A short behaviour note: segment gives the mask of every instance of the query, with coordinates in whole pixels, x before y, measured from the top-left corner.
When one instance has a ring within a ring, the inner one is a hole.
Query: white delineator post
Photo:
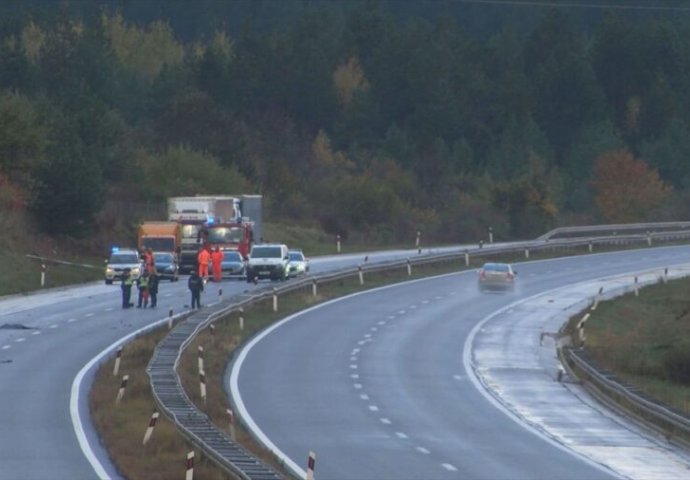
[[[203,372],[204,370],[204,350],[203,346],[198,346],[198,369],[199,373]]]
[[[148,426],[144,436],[142,444],[145,445],[147,444],[151,437],[157,420],[159,416],[159,412],[155,411],[154,411],[152,415]]]
[[[43,262],[41,265],[41,278],[40,283],[42,288],[43,287],[45,286],[46,274],[46,266]]]
[[[638,278],[636,275],[634,278],[634,294],[636,297],[639,296],[638,279]]]
[[[121,364],[121,357],[123,348],[122,344],[121,346],[119,346],[116,353],[116,357],[113,370],[113,376],[117,376],[119,372],[120,362]]]
[[[205,405],[206,403],[207,394],[206,389],[205,372],[203,370],[199,372],[200,386],[200,395]]]
[[[277,292],[276,288],[273,288],[273,311],[276,312],[278,311],[278,299]]]
[[[244,311],[242,307],[241,306],[239,310],[239,314],[238,321],[239,329],[242,330],[244,329],[244,319],[243,315]]]
[[[194,460],[195,453],[192,451],[187,454],[186,471],[186,473],[185,480],[193,480]]]
[[[530,253],[529,254],[529,249],[526,248],[524,254],[525,254],[525,258],[528,259],[529,259]]]
[[[408,276],[411,276],[412,273],[411,262],[409,258],[407,260],[407,270]]]
[[[420,237],[421,233],[422,232],[418,231],[416,233],[416,239],[415,246],[418,247],[420,246]]]
[[[360,286],[364,284],[364,280],[362,267],[360,264],[358,267],[358,272]]]
[[[308,462],[306,474],[306,480],[313,480],[314,478],[315,463],[316,457],[314,452],[310,450],[308,457]]]
[[[119,390],[116,399],[116,405],[119,405],[124,395],[127,385],[129,377],[129,375],[124,375],[122,378]]]
[[[317,283],[315,279],[313,280],[312,281],[312,294],[315,298],[317,295]]]
[[[168,318],[168,328],[171,329],[172,329],[173,325],[173,309],[171,308],[169,309]]]
[[[465,266],[469,266],[470,262],[469,253],[466,251],[465,250],[464,256],[465,262]]]
[[[337,253],[341,253],[341,241],[339,233],[337,236],[337,244],[336,242]]]
[[[236,442],[235,423],[235,419],[234,412],[230,409],[226,409],[227,412],[229,420],[229,427],[231,439]]]

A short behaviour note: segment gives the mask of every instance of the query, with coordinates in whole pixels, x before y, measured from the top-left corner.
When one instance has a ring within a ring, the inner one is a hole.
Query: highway
[[[575,456],[507,418],[470,382],[462,364],[463,342],[479,320],[519,297],[588,277],[651,266],[664,266],[690,260],[690,248],[679,247],[610,254],[616,260],[605,266],[596,256],[554,261],[550,274],[546,262],[518,266],[522,288],[513,296],[479,295],[474,286],[473,272],[413,284],[384,293],[358,296],[353,305],[337,301],[323,308],[327,315],[313,311],[272,331],[251,349],[242,367],[239,384],[245,404],[252,404],[251,414],[264,431],[297,465],[305,464],[308,449],[317,451],[318,478],[437,478],[458,478],[462,471],[469,478],[517,478],[556,478],[561,473],[582,472],[606,479],[610,472]],[[159,309],[120,309],[120,287],[98,283],[0,299],[0,462],[0,479],[60,479],[119,478],[91,427],[88,412],[88,387],[99,358],[136,332],[167,317],[169,307],[181,314],[189,302],[186,282],[160,284]],[[344,255],[312,259],[312,272],[331,270],[364,262],[362,254]],[[240,281],[223,281],[223,298],[257,287]],[[367,254],[369,262],[415,255],[415,250]],[[209,284],[201,303],[218,301],[218,286]],[[568,270],[559,268],[560,262],[568,263]]]
[[[478,291],[475,272],[452,274],[381,289],[318,306],[284,320],[249,343],[238,356],[225,382],[233,401],[257,435],[296,471],[303,475],[309,450],[316,453],[316,477],[320,479],[531,479],[680,478],[687,475],[690,461],[684,454],[652,439],[621,419],[613,417],[574,386],[557,382],[553,343],[540,344],[543,320],[559,302],[555,289],[614,275],[690,262],[690,247],[670,247],[593,255],[517,264],[519,287],[513,294],[483,294]],[[567,298],[567,288],[558,295]]]

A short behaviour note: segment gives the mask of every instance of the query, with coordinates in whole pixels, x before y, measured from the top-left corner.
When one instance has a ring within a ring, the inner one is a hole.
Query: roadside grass
[[[220,479],[231,478],[184,439],[169,421],[161,415],[149,444],[142,448],[142,439],[155,405],[145,370],[156,345],[168,332],[167,326],[136,339],[124,346],[119,376],[113,376],[114,357],[105,362],[99,367],[90,397],[90,404],[95,426],[114,463],[126,478],[172,478],[183,475],[187,451],[195,450],[197,455],[194,475],[196,479]],[[231,408],[222,382],[225,368],[237,348],[258,332],[278,320],[315,304],[351,293],[406,280],[477,268],[485,261],[518,262],[524,260],[524,253],[473,257],[470,266],[465,266],[463,257],[437,265],[414,266],[409,277],[405,266],[394,272],[365,273],[364,286],[360,285],[356,275],[350,278],[318,285],[318,296],[312,296],[311,286],[279,297],[279,312],[272,312],[272,298],[256,304],[243,311],[244,329],[239,328],[239,312],[234,312],[215,322],[212,335],[210,328],[204,329],[182,353],[178,368],[181,382],[190,399],[223,431],[230,432],[227,409]],[[234,428],[237,442],[287,478],[288,474],[275,458],[252,438],[239,422]],[[531,252],[530,261],[570,255],[587,255],[587,249],[580,247],[554,252]],[[207,396],[205,403],[201,400],[198,365],[198,346],[203,346]],[[115,399],[123,374],[130,374],[128,388],[120,405],[115,408]],[[606,249],[598,248],[596,252],[622,249]]]
[[[586,323],[586,349],[598,365],[613,372],[625,381],[636,386],[648,395],[690,414],[690,295],[690,279],[676,279],[665,283],[661,282],[639,289],[639,296],[630,293],[609,301],[601,302]]]

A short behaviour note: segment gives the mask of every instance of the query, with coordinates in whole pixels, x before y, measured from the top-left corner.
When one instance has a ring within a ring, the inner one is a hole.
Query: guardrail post
[[[171,329],[172,329],[173,325],[173,310],[174,309],[170,308],[168,314],[168,328]]]
[[[313,279],[312,282],[312,293],[313,297],[316,297],[317,295],[317,283],[316,279]]]
[[[316,456],[314,452],[310,450],[308,457],[308,462],[306,474],[306,480],[313,480],[314,478],[314,473]]]
[[[244,311],[242,307],[240,307],[239,310],[239,314],[238,321],[239,329],[242,330],[244,329],[244,319],[243,315]]]
[[[152,415],[148,426],[145,433],[143,440],[142,445],[146,445],[150,439],[159,416],[159,412],[155,411],[154,411]]]
[[[41,269],[40,286],[43,287],[45,286],[46,274],[46,268],[47,268],[45,263],[42,263],[41,265]]]
[[[194,462],[194,452],[192,451],[187,454],[186,471],[186,473],[185,480],[193,480]]]
[[[337,253],[341,253],[341,241],[339,233],[336,238],[337,238],[336,246],[337,252]]]
[[[493,229],[490,225],[489,230],[489,243],[492,244],[493,244]]]
[[[464,254],[465,264],[465,266],[469,266],[470,264],[470,260],[468,251],[466,250]]]
[[[638,282],[638,278],[636,275],[634,278],[634,294],[636,297],[639,296]]]
[[[358,266],[358,272],[360,286],[364,284],[364,280],[363,273],[361,265]]]
[[[483,244],[484,244],[483,240],[480,240],[479,243],[479,247],[480,249],[483,248]]]
[[[664,283],[667,283],[668,279],[668,270],[667,266],[664,270],[664,274],[663,279]]]
[[[411,276],[412,273],[411,262],[409,258],[407,260],[407,270],[408,276]]]
[[[212,338],[213,337],[215,336],[215,324],[211,323],[209,326],[209,332]]]
[[[524,254],[525,254],[525,258],[528,259],[529,259],[530,253],[529,254],[529,250],[530,249],[526,248]]]
[[[274,286],[273,291],[273,311],[276,312],[278,311],[278,301],[277,290]]]
[[[113,376],[117,376],[119,372],[119,370],[123,348],[122,344],[121,346],[119,346],[116,353],[116,357],[113,370]]]
[[[590,241],[588,244],[588,249],[590,253],[593,251],[593,243]]]
[[[652,246],[652,239],[651,234],[648,230],[646,234],[647,236],[647,240],[648,246]]]
[[[416,232],[416,237],[415,246],[418,247],[420,246],[420,238],[421,232],[419,231]]]

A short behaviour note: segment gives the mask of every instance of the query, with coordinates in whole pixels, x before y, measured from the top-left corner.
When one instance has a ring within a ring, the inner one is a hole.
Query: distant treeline
[[[0,3],[0,210],[28,212],[46,232],[79,236],[131,226],[145,213],[122,210],[123,202],[138,205],[162,202],[166,197],[202,193],[263,193],[269,220],[320,224],[326,231],[345,236],[355,233],[384,241],[407,237],[420,230],[436,241],[467,241],[484,237],[490,226],[497,237],[531,237],[559,224],[687,219],[690,208],[690,10],[683,2],[639,2],[636,9],[597,8],[602,2],[580,1],[577,8],[461,1],[263,1],[169,0],[81,2],[27,1]]]

